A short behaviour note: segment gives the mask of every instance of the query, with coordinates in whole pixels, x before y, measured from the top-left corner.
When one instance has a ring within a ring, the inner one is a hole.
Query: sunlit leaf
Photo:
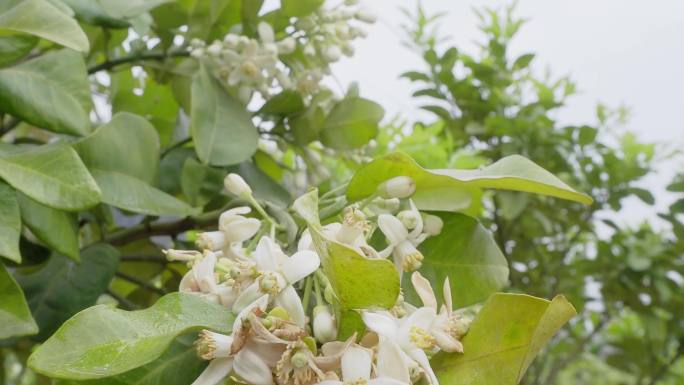
[[[91,379],[112,376],[131,370],[149,363],[160,357],[178,335],[194,330],[206,328],[229,334],[233,318],[232,314],[228,309],[191,294],[173,293],[163,297],[153,306],[144,310],[128,312],[104,305],[99,305],[88,309],[78,314],[68,321],[29,357],[29,366],[38,372],[53,377],[72,379]]]
[[[16,193],[11,187],[0,181],[0,256],[7,258],[17,263],[21,262],[21,256],[19,248],[19,242],[21,231],[21,219],[19,207],[17,200]]]
[[[382,107],[376,103],[369,100],[357,97],[347,97],[336,104],[326,118],[321,131],[321,139],[324,144],[329,147],[339,149],[352,149],[360,147],[366,144],[377,135],[378,124],[384,115],[384,111]]]
[[[25,195],[20,193],[18,199],[23,222],[39,240],[43,242],[52,249],[76,261],[80,261],[79,252],[79,245],[77,216],[73,213],[69,213],[46,206]]]
[[[550,301],[525,295],[513,294],[494,294],[484,305],[463,341],[464,353],[439,354],[431,360],[431,365],[439,379],[440,383],[458,385],[515,385],[519,383],[535,357],[548,341],[576,312],[572,305],[563,297],[559,296]]]
[[[89,43],[85,34],[74,19],[63,12],[49,1],[41,0],[25,0],[21,1],[9,1],[13,6],[0,11],[0,30],[4,29],[31,34],[79,51],[86,52],[89,50]]]
[[[51,207],[64,210],[81,210],[94,206],[100,202],[100,190],[77,154],[71,147],[61,144],[38,147],[7,155],[0,155],[0,177],[15,188],[37,201]]]

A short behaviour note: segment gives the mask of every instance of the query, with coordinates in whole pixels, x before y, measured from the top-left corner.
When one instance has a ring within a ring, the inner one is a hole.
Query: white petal
[[[219,297],[219,301],[221,305],[227,308],[231,308],[235,302],[239,294],[238,291],[231,287],[223,285],[218,285],[216,288],[216,295]]]
[[[391,245],[395,245],[407,239],[409,233],[399,219],[392,215],[388,214],[380,214],[378,217],[378,225],[380,229],[386,237],[389,244]]]
[[[259,271],[277,271],[278,266],[277,261],[276,250],[276,246],[273,241],[270,237],[264,236],[259,241],[254,252],[252,254],[258,267]]]
[[[283,263],[282,272],[288,282],[293,284],[316,271],[320,265],[319,255],[312,251],[304,250],[305,251],[300,251],[294,254]]]
[[[424,306],[432,308],[437,310],[437,302],[433,290],[429,281],[425,278],[417,271],[412,274],[411,279],[413,285]]]
[[[440,329],[435,330],[434,327],[431,331],[431,335],[435,338],[437,345],[443,350],[450,353],[454,352],[463,353],[463,346],[461,342],[450,334]]]
[[[449,279],[447,276],[444,282],[443,289],[444,305],[446,306],[447,312],[449,315],[452,311],[453,307],[452,297]]]
[[[221,215],[222,218],[224,215],[228,217],[232,216],[245,215],[251,212],[251,208],[248,206],[238,206],[225,211]]]
[[[192,271],[188,271],[183,277],[179,285],[179,291],[182,292],[190,292],[197,291],[196,288],[197,290],[196,284],[194,280],[194,274]]]
[[[391,339],[396,338],[398,330],[397,319],[393,317],[388,313],[372,312],[362,312],[362,317],[365,324],[368,328],[382,336]]]
[[[226,244],[226,237],[223,232],[219,231],[211,231],[209,232],[204,232],[199,234],[196,241],[197,246],[201,249],[206,250],[216,251],[222,249]]]
[[[247,315],[257,308],[262,309],[260,310],[265,311],[269,301],[269,295],[263,295],[245,307],[240,311],[238,313],[233,324],[232,330],[234,332],[242,328],[242,324]]]
[[[406,384],[410,384],[410,377],[408,368],[404,360],[402,352],[399,346],[393,341],[383,338],[378,345],[378,349],[376,361],[376,372],[378,377],[386,377],[394,379]]]
[[[363,348],[355,347],[351,347],[342,355],[341,364],[342,377],[345,382],[354,382],[360,379],[367,380],[370,378],[371,366],[371,357],[369,352]]]
[[[432,322],[436,319],[436,314],[434,309],[426,307],[421,307],[408,316],[401,319],[398,334],[398,339],[397,341],[402,348],[406,349],[414,346],[410,339],[411,329],[416,326],[426,332],[430,330]]]
[[[440,385],[429,363],[428,357],[424,351],[420,349],[415,349],[407,352],[408,355],[415,360],[426,373],[428,378],[431,385]]]
[[[239,219],[220,226],[221,231],[225,234],[226,240],[228,243],[241,242],[250,238],[256,234],[261,226],[261,221],[255,218],[251,218],[239,217]]]
[[[195,280],[201,291],[205,293],[213,293],[216,285],[216,279],[214,270],[216,262],[216,255],[212,252],[206,252],[204,258],[192,268]]]
[[[275,298],[276,305],[285,309],[292,320],[294,322],[299,326],[305,328],[306,318],[301,300],[295,289],[291,286],[287,286],[284,290],[279,293]]]
[[[258,298],[263,295],[259,289],[259,285],[258,281],[255,281],[242,291],[237,298],[234,303],[232,307],[233,313],[238,313],[240,312],[254,302]]]
[[[311,251],[315,251],[315,249],[311,235],[308,229],[306,229],[302,234],[298,243],[298,251],[309,250]]]
[[[196,380],[191,385],[216,385],[232,371],[233,357],[230,358],[219,358],[212,360],[209,364]]]
[[[242,349],[237,354],[234,360],[233,366],[235,373],[247,383],[251,385],[271,385],[273,382],[271,371],[264,361],[254,352],[249,349]]]
[[[258,25],[258,33],[260,38],[263,43],[273,43],[275,39],[273,30],[269,23],[264,22],[260,22]]]

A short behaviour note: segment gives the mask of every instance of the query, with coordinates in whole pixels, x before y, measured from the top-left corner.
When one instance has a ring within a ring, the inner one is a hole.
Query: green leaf
[[[42,345],[29,357],[28,366],[40,373],[51,377],[71,379],[93,379],[117,375],[149,363],[160,357],[175,338],[183,333],[204,328],[215,330],[222,333],[230,333],[230,327],[234,317],[230,311],[217,304],[211,303],[193,294],[173,293],[163,297],[152,307],[144,310],[128,312],[104,305],[99,305],[81,312],[68,321],[47,341]]]
[[[315,11],[322,6],[325,0],[282,0],[281,5],[282,12],[287,16],[292,17],[300,17],[305,16]]]
[[[258,133],[249,114],[242,105],[219,86],[203,67],[192,83],[192,90],[191,132],[198,156],[203,163],[219,166],[225,166],[239,163],[250,158],[257,149]]]
[[[60,255],[53,254],[44,266],[35,271],[31,270],[17,274],[17,279],[24,290],[32,313],[40,328],[40,333],[37,337],[38,340],[44,340],[51,336],[62,324],[79,311],[95,304],[98,298],[107,288],[119,265],[119,252],[112,246],[105,244],[96,244],[81,250],[81,262],[77,263]]]
[[[44,0],[24,0],[15,2],[14,6],[0,13],[0,30],[9,30],[31,34],[46,39],[75,50],[85,52],[89,51],[89,42],[85,34],[74,19],[49,2]]]
[[[99,1],[108,14],[116,18],[131,18],[139,16],[163,4],[171,2],[174,0],[129,0],[125,1],[115,0],[99,0]]]
[[[17,263],[21,263],[21,256],[19,248],[19,243],[21,232],[21,219],[19,207],[17,200],[16,193],[13,189],[6,184],[0,181],[0,256],[7,258]]]
[[[32,317],[21,289],[2,263],[0,263],[0,326],[0,340],[11,337],[30,335],[38,332],[38,328]]]
[[[17,34],[19,35],[0,36],[0,67],[9,65],[28,55],[38,42],[38,39],[32,36]]]
[[[95,182],[75,151],[71,147],[61,144],[33,148],[29,150],[6,155],[0,155],[0,177],[15,188],[37,201],[53,208],[72,211],[87,209],[99,203],[101,193]]]
[[[468,333],[463,339],[464,353],[439,354],[431,360],[431,364],[441,384],[472,385],[515,385],[519,383],[536,355],[549,340],[576,312],[572,305],[562,296],[557,296],[551,301],[520,294],[494,294],[485,304],[472,324]]]
[[[159,138],[153,126],[146,120],[140,116],[128,113],[116,113],[110,122],[100,127],[87,137],[72,145],[87,167],[93,169],[116,172],[128,175],[150,184],[155,180],[159,162]]]
[[[513,70],[519,70],[527,68],[535,56],[535,54],[527,53],[529,54],[524,54],[518,57],[513,64]]]
[[[18,196],[18,200],[21,211],[21,215],[24,223],[39,240],[43,242],[52,249],[67,256],[75,261],[80,261],[79,252],[79,238],[78,234],[79,230],[76,215],[55,209],[37,202],[29,197],[20,193]]]
[[[227,172],[233,172],[241,175],[252,188],[255,196],[259,200],[269,202],[281,208],[288,208],[292,201],[292,197],[288,191],[281,184],[276,182],[252,162],[247,161],[235,166],[229,168]]]
[[[199,358],[193,344],[196,337],[193,333],[176,338],[167,350],[155,361],[127,372],[114,376],[101,379],[81,381],[59,380],[56,385],[182,385],[191,384],[201,373],[209,362]]]
[[[269,99],[259,110],[257,114],[281,116],[289,116],[301,112],[305,107],[304,102],[300,93],[293,90],[285,90]]]
[[[306,221],[317,251],[321,259],[321,265],[332,286],[342,308],[345,309],[390,308],[395,305],[400,289],[398,272],[391,261],[384,259],[370,259],[358,253],[354,250],[325,236],[318,222],[318,202],[317,189],[312,191],[297,199],[295,206],[299,215]]]
[[[183,193],[194,206],[203,206],[209,202],[215,197],[220,194],[223,188],[223,181],[226,175],[224,170],[210,167],[202,164],[193,158],[187,158],[183,166],[181,173],[181,185]]]
[[[85,64],[82,56],[76,52],[69,50],[61,50],[48,53],[15,66],[0,70],[0,110],[11,114],[32,125],[56,132],[77,135],[84,135],[90,132],[90,121],[88,115],[91,106],[90,89]]]
[[[120,19],[113,16],[104,8],[101,1],[85,0],[62,0],[71,8],[72,8],[77,18],[85,23],[101,26],[107,28],[112,28],[117,29],[130,27],[130,23],[125,20]]]
[[[176,216],[189,216],[197,213],[197,210],[186,203],[132,176],[116,172],[94,169],[90,171],[102,190],[102,202],[126,210],[143,214],[161,216],[165,215]]]
[[[439,215],[444,222],[443,230],[438,236],[430,237],[419,246],[419,250],[424,254],[423,266],[419,271],[438,288],[449,276],[454,307],[461,308],[481,302],[507,285],[509,272],[508,265],[506,260],[489,231],[482,226],[476,219],[462,214],[452,213],[443,213]],[[408,280],[404,280],[404,291],[410,303],[421,303]],[[435,290],[435,293],[441,302],[442,290]]]
[[[413,159],[402,153],[395,153],[376,159],[358,171],[351,180],[347,190],[347,196],[350,201],[356,201],[373,195],[380,183],[397,176],[410,176],[416,184],[416,192],[412,197],[418,207],[425,210],[439,210],[452,211],[465,210],[475,201],[471,198],[478,195],[480,189],[487,188],[528,192],[570,200],[591,205],[592,199],[587,195],[577,192],[547,171],[526,158],[516,155],[506,157],[486,167],[475,170],[461,170],[449,169],[427,170],[419,166]]]
[[[378,130],[378,125],[384,115],[384,111],[382,107],[376,103],[369,100],[357,97],[349,97],[342,100],[335,105],[326,119],[321,132],[321,139],[324,145],[332,148],[345,150],[358,148],[366,144],[372,139],[376,137]]]

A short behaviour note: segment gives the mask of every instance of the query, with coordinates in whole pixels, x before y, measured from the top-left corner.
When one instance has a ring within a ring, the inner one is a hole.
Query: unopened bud
[[[282,40],[277,43],[278,51],[279,54],[289,54],[293,52],[295,50],[296,46],[296,42],[294,38],[290,37],[289,37]]]
[[[407,176],[400,176],[389,179],[378,186],[377,193],[380,197],[388,199],[391,198],[399,198],[401,199],[410,197],[415,191],[416,187],[413,179]]]
[[[297,352],[291,357],[291,361],[292,365],[296,368],[301,368],[308,364],[308,359],[305,353],[301,352]]]
[[[337,329],[335,320],[328,307],[329,306],[321,305],[314,308],[313,313],[314,317],[313,322],[313,333],[316,339],[322,344],[327,342],[334,341],[337,337]]]
[[[468,316],[460,315],[453,315],[449,321],[449,330],[451,335],[456,338],[459,339],[465,335],[468,331],[471,323],[472,323],[472,318]]]
[[[423,217],[423,231],[431,236],[435,236],[440,234],[442,230],[443,226],[443,222],[441,218],[435,215],[425,214]]]
[[[210,55],[217,56],[221,54],[222,48],[221,44],[219,42],[215,42],[213,43],[207,47],[207,51]]]
[[[341,57],[342,56],[342,52],[339,46],[335,45],[334,45],[327,47],[323,54],[326,60],[331,61],[329,62],[334,62],[338,61]]]
[[[225,177],[224,181],[224,185],[227,190],[232,194],[239,197],[246,197],[252,194],[252,190],[243,178],[239,175],[234,173],[230,173]]]
[[[182,250],[169,249],[165,250],[161,250],[169,261],[174,261],[191,262],[196,260],[202,257],[202,254],[200,252],[193,250]]]
[[[414,229],[419,223],[420,219],[420,214],[415,211],[411,210],[405,210],[398,213],[397,217],[407,229]]]

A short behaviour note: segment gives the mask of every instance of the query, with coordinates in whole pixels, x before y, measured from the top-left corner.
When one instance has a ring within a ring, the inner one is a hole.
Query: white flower
[[[246,197],[252,194],[252,190],[245,180],[239,175],[234,173],[229,173],[224,180],[224,185],[227,191],[234,195],[238,197]]]
[[[377,187],[377,193],[380,197],[388,199],[391,198],[401,198],[401,199],[410,197],[415,192],[416,186],[414,180],[407,176],[398,176],[385,181]]]
[[[342,56],[342,52],[339,46],[335,45],[334,45],[327,47],[323,53],[326,60],[330,62],[334,62],[338,61],[341,57]]]
[[[276,305],[285,309],[292,320],[300,327],[304,327],[306,319],[300,297],[292,285],[317,270],[320,264],[319,256],[314,252],[307,250],[299,251],[288,258],[276,243],[268,237],[262,237],[252,255],[260,274],[259,278],[244,290],[240,295],[233,306],[233,310],[237,311],[263,294],[268,294],[274,300]]]
[[[274,349],[274,344],[251,340],[249,333],[246,341],[241,341],[236,345],[236,333],[241,333],[244,319],[256,309],[265,311],[268,301],[267,296],[262,296],[239,313],[233,324],[233,335],[225,335],[204,330],[195,345],[201,358],[211,361],[199,377],[191,385],[215,385],[233,371],[250,385],[273,385],[271,370],[264,354],[264,349]]]
[[[318,383],[320,385],[368,384],[371,385],[402,385],[411,384],[406,370],[406,375],[402,375],[400,369],[398,372],[395,368],[399,367],[403,361],[401,358],[401,353],[397,350],[393,352],[390,344],[384,349],[379,349],[376,365],[376,377],[371,380],[372,359],[371,354],[367,349],[355,346],[348,348],[342,357],[341,362],[342,381],[336,380],[325,380]]]
[[[237,297],[237,293],[232,287],[221,284],[218,284],[215,271],[215,267],[217,260],[215,253],[207,251],[202,259],[194,264],[190,271],[187,272],[180,282],[179,289],[180,292],[186,292],[195,293],[213,302],[218,303],[226,307],[232,306]]]
[[[242,206],[230,209],[222,213],[219,218],[219,230],[215,231],[200,233],[197,237],[196,243],[198,247],[204,250],[217,251],[223,251],[224,257],[235,258],[242,257],[242,242],[254,236],[261,226],[261,222],[255,218],[243,217],[252,210],[248,207]]]
[[[436,316],[434,309],[425,307],[416,310],[408,316],[400,319],[393,316],[388,312],[374,312],[364,311],[362,315],[365,325],[371,330],[377,333],[380,337],[390,341],[395,341],[405,354],[417,363],[426,374],[428,380],[431,385],[438,385],[438,381],[431,367],[425,350],[433,351],[437,346],[435,338],[428,332]]]
[[[422,233],[423,225],[420,215],[411,201],[411,210],[418,214],[412,218],[416,221],[414,228],[409,232],[405,225],[395,216],[388,214],[380,214],[378,217],[378,226],[385,236],[389,245],[387,248],[379,253],[381,257],[387,257],[391,252],[396,265],[399,271],[411,272],[418,269],[422,265],[423,255],[416,247],[419,244],[427,237],[427,234]]]
[[[463,353],[463,346],[459,339],[467,332],[470,319],[454,313],[452,309],[452,303],[451,290],[448,277],[444,282],[443,289],[444,304],[441,307],[439,312],[430,327],[429,333],[435,338],[437,344],[443,351]],[[437,311],[438,307],[437,301],[429,281],[423,277],[419,272],[413,272],[411,279],[414,287],[421,300],[425,306]]]
[[[335,320],[328,306],[320,305],[313,309],[313,331],[314,337],[321,343],[333,341],[337,338],[337,328]]]
[[[441,218],[437,216],[428,214],[423,214],[423,231],[431,236],[435,236],[440,234],[442,230],[444,224]]]

